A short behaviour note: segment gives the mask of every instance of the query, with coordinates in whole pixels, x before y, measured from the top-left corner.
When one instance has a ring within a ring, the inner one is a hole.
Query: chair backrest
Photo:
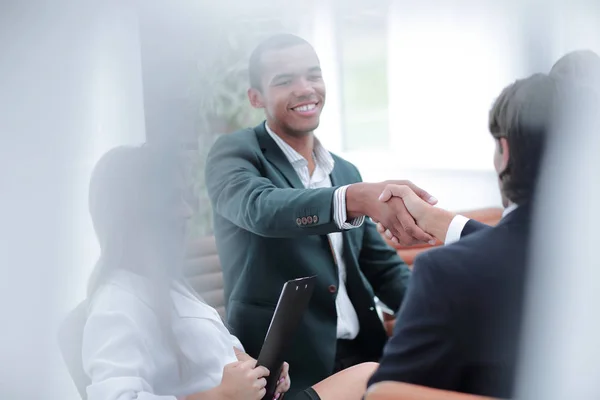
[[[211,306],[217,310],[223,319],[225,318],[225,302],[223,282],[223,274],[214,236],[210,236],[194,240],[189,243],[187,247],[187,258],[184,273],[193,289]]]
[[[405,383],[395,382],[381,382],[370,387],[366,395],[365,400],[495,400],[491,398],[472,395],[429,388]]]
[[[67,317],[61,325],[58,335],[58,342],[64,360],[69,373],[82,399],[87,400],[86,388],[91,382],[83,368],[82,359],[82,348],[83,332],[87,317],[87,302],[85,301],[77,306]]]

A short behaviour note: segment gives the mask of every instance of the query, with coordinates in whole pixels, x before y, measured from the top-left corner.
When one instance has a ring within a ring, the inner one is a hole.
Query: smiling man
[[[252,54],[249,65],[250,85],[248,96],[253,107],[264,109],[267,120],[258,126],[221,137],[210,151],[206,171],[208,193],[213,206],[215,235],[223,269],[228,321],[250,355],[257,358],[283,285],[288,280],[308,276],[317,276],[316,288],[298,333],[290,338],[291,346],[286,358],[292,371],[292,392],[312,385],[335,372],[362,362],[378,360],[387,337],[376,311],[374,300],[375,294],[392,310],[399,309],[410,273],[407,267],[394,251],[385,244],[372,222],[365,220],[364,215],[385,219],[399,227],[400,242],[427,241],[432,238],[418,228],[402,203],[384,203],[377,200],[386,183],[363,183],[355,166],[327,151],[314,135],[327,95],[318,57],[311,45],[297,36],[284,34],[275,36],[261,43]],[[408,183],[424,199],[433,204],[435,200],[425,192]]]

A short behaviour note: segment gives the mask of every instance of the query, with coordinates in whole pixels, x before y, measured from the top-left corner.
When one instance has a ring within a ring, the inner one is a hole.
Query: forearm
[[[417,225],[422,229],[442,242],[445,242],[449,226],[456,214],[440,208],[435,207],[431,207],[425,215],[425,216],[417,221]]]
[[[255,154],[245,146],[232,142],[225,137],[216,143],[210,153],[206,164],[205,175],[208,194],[215,212],[239,227],[258,235],[268,237],[292,237],[308,235],[321,235],[339,231],[339,227],[334,223],[333,210],[334,192],[338,187],[313,189],[282,188],[275,185],[269,178],[265,177],[260,162]]]
[[[369,198],[369,184],[363,182],[359,182],[348,186],[346,193],[346,201],[347,217],[350,219],[358,218],[367,215],[367,209]]]
[[[332,210],[333,206],[333,194],[336,188],[310,189],[287,189],[277,188],[271,185],[254,184],[250,182],[238,183],[234,181],[230,183],[216,195],[211,197],[216,212],[239,227],[261,236],[270,237],[292,237],[308,235],[320,235],[332,233],[340,230],[335,223]]]

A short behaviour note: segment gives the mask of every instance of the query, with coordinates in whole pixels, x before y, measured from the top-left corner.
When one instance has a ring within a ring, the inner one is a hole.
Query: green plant
[[[228,134],[240,129],[258,124],[264,117],[262,110],[253,109],[247,100],[248,78],[248,58],[254,47],[266,37],[278,32],[285,31],[281,20],[267,17],[246,16],[234,24],[221,24],[216,32],[209,48],[203,47],[197,66],[197,78],[192,86],[191,97],[198,110],[198,134],[197,151],[188,153],[189,183],[198,206],[190,225],[190,235],[195,236],[212,234],[212,213],[206,192],[204,172],[204,166],[209,149],[220,135]]]

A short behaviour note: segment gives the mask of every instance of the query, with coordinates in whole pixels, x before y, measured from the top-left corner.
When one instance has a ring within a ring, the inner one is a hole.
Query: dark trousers
[[[368,358],[361,354],[360,347],[355,340],[350,340],[338,339],[337,341],[336,356],[334,366],[334,374],[340,371],[355,365],[365,362],[372,361],[376,361]]]
[[[336,345],[336,356],[334,366],[334,374],[345,369],[358,364],[369,361],[374,361],[366,358],[360,354],[360,348],[355,341],[351,340],[338,339]],[[321,399],[311,387],[301,392],[290,398],[285,400],[317,400]]]

